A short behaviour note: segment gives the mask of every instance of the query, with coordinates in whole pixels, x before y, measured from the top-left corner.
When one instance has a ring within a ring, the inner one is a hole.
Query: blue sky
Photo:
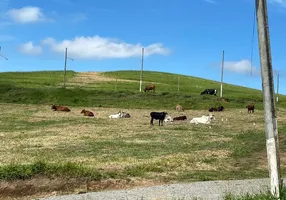
[[[0,58],[0,71],[27,71],[50,70],[62,70],[64,66],[64,49],[68,47],[68,56],[75,59],[74,61],[68,60],[67,69],[79,71],[139,70],[141,66],[141,48],[145,48],[144,70],[169,72],[205,78],[220,81],[222,51],[225,50],[225,61],[224,82],[254,88],[261,89],[260,64],[258,47],[257,30],[255,25],[254,40],[252,44],[252,37],[254,10],[254,0],[141,0],[48,0],[44,1],[36,0],[0,0],[0,36],[1,54],[9,59]],[[273,69],[280,74],[280,93],[286,94],[286,90],[282,86],[286,83],[284,66],[286,62],[285,50],[286,38],[286,0],[268,0],[268,13],[270,29],[272,59]],[[253,47],[253,75],[250,74],[252,45]]]

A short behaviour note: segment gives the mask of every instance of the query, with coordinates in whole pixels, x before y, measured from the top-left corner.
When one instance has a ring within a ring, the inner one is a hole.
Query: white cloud
[[[8,16],[14,21],[18,23],[23,23],[21,24],[30,23],[34,23],[47,20],[47,19],[43,13],[42,13],[40,8],[36,7],[29,6],[18,9],[12,9],[7,12]]]
[[[240,61],[228,62],[224,62],[224,69],[228,71],[235,72],[233,73],[247,74],[251,74],[251,70],[253,75],[260,75],[260,71],[254,66],[251,66],[251,62],[248,60],[242,60]]]
[[[208,3],[216,4],[214,3],[217,3],[213,0],[202,0]]]
[[[36,55],[41,54],[42,50],[43,49],[39,46],[35,46],[30,40],[29,42],[25,43],[21,45],[20,44],[19,51],[22,53],[28,55]]]
[[[121,58],[125,58],[132,57],[141,56],[143,46],[140,44],[129,44],[125,42],[116,39],[104,38],[98,36],[88,37],[80,36],[82,37],[76,37],[71,40],[65,40],[58,42],[53,38],[48,38],[42,41],[42,44],[49,46],[51,50],[57,53],[63,53],[66,47],[68,48],[68,53],[71,57],[81,59],[100,59]],[[168,55],[171,51],[159,43],[155,43],[144,47],[144,55],[149,56],[155,54]]]

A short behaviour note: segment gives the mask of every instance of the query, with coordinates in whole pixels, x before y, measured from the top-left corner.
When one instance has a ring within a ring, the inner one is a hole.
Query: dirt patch
[[[76,76],[69,80],[67,84],[69,85],[82,84],[87,84],[99,82],[103,82],[116,81],[116,78],[107,77],[102,74],[103,73],[97,72],[78,72]],[[138,81],[123,79],[117,79],[117,81],[124,82],[136,82]]]
[[[77,194],[89,192],[93,192],[106,190],[117,189],[126,189],[144,186],[152,186],[162,184],[162,182],[157,182],[152,180],[142,179],[128,179],[124,180],[120,179],[111,179],[100,181],[89,181],[82,179],[58,179],[60,178],[51,179],[43,177],[37,177],[29,180],[5,181],[0,182],[0,198],[9,200],[12,199],[23,200],[35,198],[41,198],[60,195],[69,194]]]

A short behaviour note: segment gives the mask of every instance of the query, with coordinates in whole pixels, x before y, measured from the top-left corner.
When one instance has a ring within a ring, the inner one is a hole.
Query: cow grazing
[[[188,118],[184,115],[185,116],[181,116],[175,117],[173,119],[174,121],[185,120]]]
[[[153,84],[149,85],[147,85],[144,90],[144,92],[151,90],[153,90],[154,93],[155,91],[155,85]]]
[[[210,124],[211,120],[214,119],[214,116],[210,114],[211,115],[206,116],[204,115],[201,117],[193,118],[190,122],[190,123],[195,124],[200,124],[198,123],[206,124]]]
[[[255,109],[254,105],[247,105],[246,108],[248,109],[248,113],[254,113],[254,107]]]
[[[84,109],[80,112],[84,114],[84,116],[94,117],[94,113],[90,111]]]
[[[168,113],[166,112],[151,112],[150,115],[151,119],[150,121],[150,125],[154,125],[153,122],[154,118],[155,120],[159,120],[159,127],[161,123],[163,127],[163,121]]]
[[[217,90],[215,89],[205,89],[202,93],[201,91],[201,95],[207,94],[214,95],[216,96],[217,92]]]
[[[176,111],[184,111],[183,107],[181,105],[177,104],[176,107]]]
[[[55,111],[59,111],[70,112],[71,111],[68,107],[62,106],[60,106],[52,105],[51,109],[53,109]]]

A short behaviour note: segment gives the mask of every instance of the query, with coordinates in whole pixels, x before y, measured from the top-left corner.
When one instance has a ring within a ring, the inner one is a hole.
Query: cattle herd
[[[169,117],[167,112],[154,112],[154,111],[150,113],[151,120],[150,121],[150,125],[154,125],[153,123],[154,119],[159,121],[159,126],[162,125],[163,127],[163,122],[167,122],[180,121],[187,120],[187,116],[183,115],[172,118],[170,115]],[[213,114],[209,114],[208,115],[204,115],[201,117],[196,117],[191,119],[190,123],[197,124],[201,123],[204,124],[210,124],[211,120],[215,119]],[[120,111],[116,114],[109,115],[109,118],[130,118],[131,116],[130,114],[125,112]],[[61,111],[68,112],[72,111],[68,108],[69,107],[52,105],[52,109],[55,111]],[[216,95],[218,90],[214,89],[206,89],[200,94],[202,95],[207,94],[212,95]],[[224,107],[223,106],[220,106],[216,107],[212,107],[207,110],[210,112],[220,112],[224,111]],[[86,116],[90,117],[94,117],[94,113],[90,111],[84,109],[80,112],[83,113],[85,117]],[[151,90],[155,91],[155,86],[156,85],[152,84],[151,85],[147,85],[144,90],[145,92]],[[248,113],[254,113],[254,105],[247,105],[246,108],[248,109]],[[177,104],[175,110],[181,112],[179,111],[184,111],[183,107],[181,105]]]
[[[163,126],[163,122],[167,122],[182,121],[187,120],[187,116],[183,115],[172,118],[170,115],[169,117],[167,112],[154,112],[154,111],[150,113],[151,120],[150,121],[150,125],[154,125],[154,119],[159,121],[159,126]],[[205,124],[210,124],[212,120],[216,119],[215,118],[214,115],[210,113],[211,114],[200,116],[202,117],[195,117],[189,122],[192,124],[200,124],[198,123]],[[116,118],[131,118],[131,114],[124,112],[120,111],[116,114],[109,115],[109,119]],[[65,106],[60,106],[52,105],[52,109],[55,111],[59,111],[68,112],[72,111],[67,107]],[[216,108],[213,107],[208,110],[210,112],[220,112],[224,111],[224,107],[223,106],[219,106]],[[90,117],[94,117],[94,113],[90,111],[84,109],[79,113],[83,113],[85,117],[86,116]],[[248,113],[254,113],[254,105],[247,105],[246,108],[248,109]],[[177,104],[175,109],[177,110],[175,111],[184,111],[183,107],[181,105]]]

